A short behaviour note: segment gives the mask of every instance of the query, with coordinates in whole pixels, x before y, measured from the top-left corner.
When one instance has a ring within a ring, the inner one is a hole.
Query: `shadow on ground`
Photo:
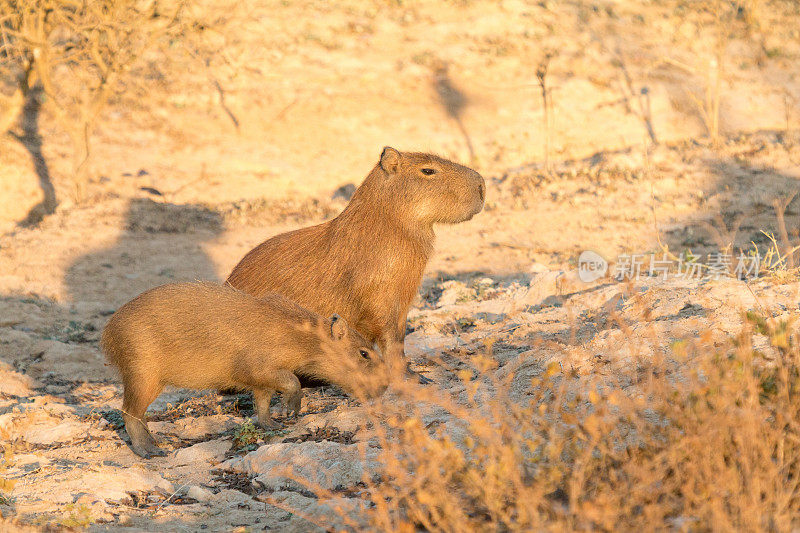
[[[42,152],[43,142],[39,129],[39,125],[43,93],[41,86],[35,86],[27,94],[21,117],[22,135],[12,134],[28,152],[32,161],[43,195],[43,200],[31,208],[25,217],[18,225],[22,227],[34,226],[40,223],[44,217],[54,212],[57,205],[56,195],[48,165]]]
[[[147,199],[134,199],[128,206],[124,231],[112,246],[92,252],[78,258],[66,269],[65,280],[70,300],[74,303],[95,304],[100,302],[118,306],[144,291],[155,286],[179,280],[218,280],[214,265],[202,248],[203,243],[211,241],[223,231],[222,217],[219,213],[204,206],[160,203]]]

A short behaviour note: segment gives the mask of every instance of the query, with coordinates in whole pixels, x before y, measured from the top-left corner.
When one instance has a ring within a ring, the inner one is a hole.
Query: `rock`
[[[288,487],[298,491],[304,489],[309,485],[315,485],[330,490],[343,487],[350,487],[362,481],[365,471],[364,460],[359,452],[357,445],[345,445],[326,441],[321,442],[281,443],[265,445],[241,458],[235,458],[223,463],[223,468],[246,473],[257,476],[256,480],[267,489],[280,490]]]
[[[9,440],[14,426],[13,424],[15,415],[14,413],[8,413],[0,415],[0,437],[4,440]]]
[[[149,428],[152,433],[157,434],[166,434],[175,435],[183,439],[199,439],[209,435],[217,435],[237,427],[243,423],[245,419],[241,417],[237,417],[230,415],[216,415],[196,417],[190,417],[179,419],[173,422],[167,421],[157,421],[149,422]],[[160,406],[154,407],[151,405],[150,410],[154,411],[164,408]]]
[[[87,505],[87,506],[100,501],[97,497],[90,494],[84,493],[77,493],[73,499],[73,503]]]
[[[12,459],[15,468],[19,468],[26,472],[31,472],[49,464],[50,460],[45,457],[33,454],[20,454],[18,455],[14,455]]]
[[[314,413],[303,416],[292,429],[292,433],[302,433],[308,430],[314,430],[318,428],[330,427],[334,427],[343,433],[348,432],[357,433],[358,430],[366,427],[370,420],[366,413],[362,410],[355,410],[351,407],[349,408],[340,406],[331,411],[320,413]]]
[[[109,511],[109,506],[103,499],[95,495],[81,492],[75,495],[73,503],[78,512],[87,512],[90,517],[95,520],[109,521],[113,519],[113,515]]]
[[[72,419],[67,419],[55,425],[36,425],[25,430],[22,436],[23,440],[33,444],[47,445],[57,443],[68,442],[76,438],[86,435],[89,429],[89,424]]]
[[[526,305],[533,306],[541,305],[548,306],[561,301],[565,295],[581,293],[608,281],[603,278],[590,282],[584,282],[580,280],[577,271],[549,271],[540,273],[534,273],[529,284],[528,291],[517,298]]]
[[[237,427],[243,419],[235,417],[231,415],[220,414],[207,416],[181,419],[175,421],[174,426],[177,435],[185,439],[191,439],[200,438],[209,435],[219,434]]]
[[[146,492],[157,491],[165,495],[171,495],[174,491],[174,485],[163,478],[160,474],[135,468],[118,468],[105,466],[98,472],[90,472],[82,477],[78,477],[72,481],[78,485],[81,491],[104,500],[119,501],[126,501],[130,499],[129,492]]]
[[[227,451],[231,448],[232,444],[230,441],[218,439],[199,443],[185,448],[177,450],[174,454],[173,461],[176,465],[185,465],[201,461],[210,462],[217,462],[222,459]]]
[[[20,343],[30,341],[31,337],[25,332],[13,329],[4,329],[0,331],[0,343],[12,343],[16,342]]]
[[[38,413],[46,418],[53,418],[55,415],[59,419],[65,418],[76,414],[76,406],[66,404],[63,398],[47,394],[45,395],[29,396],[25,398],[25,402],[20,402],[12,408],[13,412],[33,414]]]
[[[209,501],[216,507],[222,507],[230,509],[237,509],[247,507],[256,503],[252,497],[237,490],[227,489],[223,489],[218,493],[213,495]]]
[[[462,282],[455,280],[450,280],[441,284],[443,290],[437,302],[437,307],[452,305],[475,299],[477,295],[475,290],[468,287]]]
[[[546,272],[549,270],[547,266],[548,265],[542,264],[544,263],[533,262],[529,269],[528,268],[529,272],[536,274]]]
[[[528,291],[519,298],[524,304],[532,306],[541,305],[543,301],[552,296],[559,295],[557,284],[558,279],[563,276],[563,272],[557,271],[549,271],[536,274],[534,274],[530,282]]]
[[[698,303],[704,307],[715,309],[722,307],[729,309],[738,314],[742,310],[750,310],[758,307],[758,303],[752,293],[747,289],[747,285],[744,281],[728,278],[721,279],[712,281],[707,284],[707,290],[702,292]]]
[[[186,495],[188,497],[196,500],[199,502],[207,502],[211,501],[214,496],[213,492],[203,487],[197,485],[193,485],[187,490]]]
[[[605,278],[602,278],[589,282],[582,281],[579,276],[578,270],[564,272],[557,280],[558,295],[564,295],[578,293],[582,292],[609,281]]]
[[[87,471],[85,465],[78,466],[65,475],[56,475],[48,477],[47,482],[28,487],[28,499],[40,501],[43,508],[52,507],[52,504],[69,504],[79,500],[83,502],[131,502],[130,493],[159,493],[163,498],[174,493],[174,486],[157,473],[144,470],[137,465],[125,468],[104,465],[95,467],[96,471]]]
[[[367,525],[364,521],[363,512],[366,508],[366,502],[360,499],[340,497],[323,500],[308,497],[293,491],[276,491],[270,495],[258,499],[276,507],[277,513],[289,511],[293,512],[292,520],[300,522],[296,526],[295,530],[308,530],[312,524],[324,524],[331,530],[351,530],[354,524],[360,524],[361,529],[367,530]],[[345,527],[343,517],[347,517],[350,527]],[[311,523],[300,517],[306,517],[314,522]]]
[[[85,345],[74,345],[52,340],[44,340],[36,343],[31,350],[32,354],[41,354],[40,360],[30,366],[29,372],[37,378],[47,374],[53,374],[61,376],[68,376],[70,380],[86,380],[112,376],[112,372],[104,366],[104,358],[98,349]]]
[[[14,371],[11,366],[4,362],[0,362],[0,394],[19,396],[30,396],[35,394],[32,389],[39,386],[31,377]]]
[[[405,351],[409,357],[414,358],[424,355],[429,357],[437,355],[437,352],[449,349],[453,349],[459,346],[459,338],[452,335],[433,334],[414,331],[406,336],[405,343]]]

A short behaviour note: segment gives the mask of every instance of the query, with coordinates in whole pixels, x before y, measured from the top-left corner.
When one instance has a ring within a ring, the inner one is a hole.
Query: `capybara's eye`
[[[422,167],[421,172],[426,175],[431,175],[435,173],[436,172],[434,169],[430,168],[423,168]]]
[[[359,352],[361,356],[365,359],[369,359],[369,354],[367,350],[361,349]]]

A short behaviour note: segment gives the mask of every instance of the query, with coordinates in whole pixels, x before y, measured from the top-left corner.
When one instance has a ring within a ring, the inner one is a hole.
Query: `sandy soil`
[[[154,86],[150,101],[121,100],[108,114],[97,137],[89,200],[77,206],[69,198],[67,143],[44,115],[41,125],[45,161],[60,207],[35,227],[19,224],[44,197],[41,176],[24,144],[7,134],[0,142],[0,352],[0,436],[7,451],[0,472],[0,513],[18,524],[157,530],[312,528],[309,522],[257,499],[270,483],[236,462],[249,451],[232,449],[233,432],[253,413],[247,398],[171,390],[150,407],[154,429],[172,455],[143,463],[124,444],[115,411],[121,403],[121,384],[100,353],[96,342],[109,315],[124,302],[151,286],[177,280],[224,279],[243,254],[267,237],[332,217],[347,203],[333,191],[364,178],[385,145],[439,153],[475,167],[487,178],[487,208],[467,224],[438,228],[437,248],[410,318],[408,355],[445,390],[454,384],[442,369],[426,364],[430,356],[494,338],[499,362],[531,358],[530,373],[555,360],[592,372],[600,362],[565,354],[575,345],[613,365],[626,361],[617,326],[607,318],[638,291],[663,320],[662,343],[707,329],[733,332],[741,321],[737,310],[761,304],[778,313],[797,308],[798,282],[719,280],[648,280],[630,284],[606,278],[587,286],[574,277],[579,252],[593,249],[613,263],[621,253],[688,252],[701,257],[729,246],[766,253],[778,228],[773,202],[800,191],[800,38],[797,9],[788,1],[761,13],[760,30],[734,32],[725,42],[719,145],[710,143],[700,109],[715,44],[713,25],[682,16],[677,6],[630,2],[460,2],[362,3],[354,0],[323,8],[312,2],[264,2],[253,8],[231,48],[231,62],[212,71],[192,70]],[[265,440],[271,445],[284,441],[324,463],[327,446],[347,447],[363,438],[364,422],[359,406],[331,388],[309,390],[300,420]],[[553,99],[552,172],[544,171],[544,130],[536,68],[547,49],[553,50],[548,77]],[[279,487],[287,506],[325,515],[303,492]],[[790,240],[799,238],[796,199],[785,212]],[[208,78],[221,79],[225,100]]]

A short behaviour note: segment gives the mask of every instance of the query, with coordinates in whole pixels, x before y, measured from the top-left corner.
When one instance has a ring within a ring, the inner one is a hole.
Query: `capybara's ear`
[[[347,327],[346,321],[337,314],[331,315],[331,333],[332,337],[336,340],[340,340],[344,337],[346,333]]]
[[[398,170],[400,162],[401,156],[400,152],[393,148],[386,145],[383,149],[380,160],[380,167],[386,172],[391,175],[395,174]]]

